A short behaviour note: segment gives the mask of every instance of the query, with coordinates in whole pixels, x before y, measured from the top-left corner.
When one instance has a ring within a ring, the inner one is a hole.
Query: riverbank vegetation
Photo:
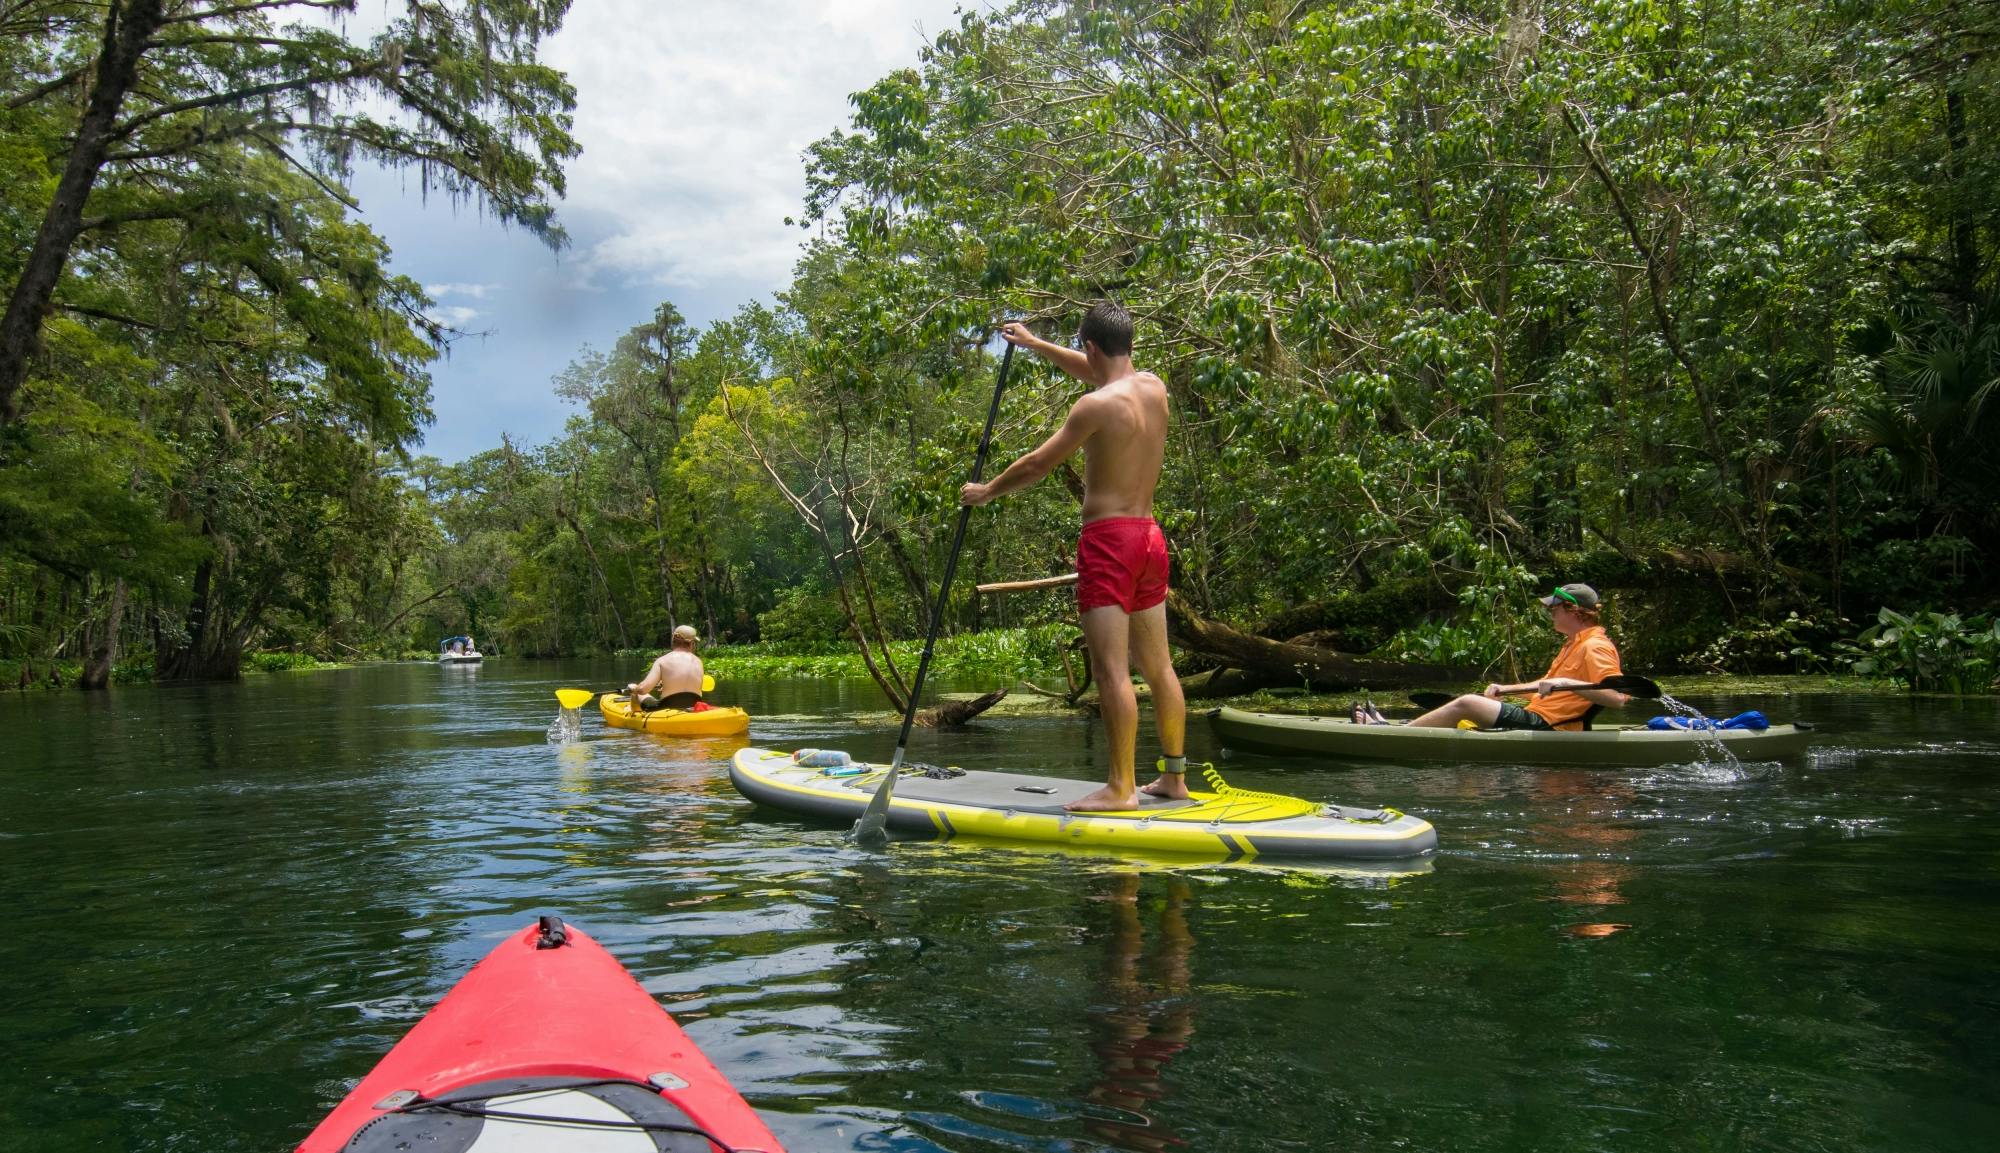
[[[1116,296],[1140,321],[1139,363],[1167,380],[1178,417],[1157,506],[1175,550],[1174,633],[1192,671],[1226,664],[1277,681],[1384,684],[1384,662],[1521,676],[1553,645],[1534,598],[1558,581],[1587,580],[1610,595],[1610,623],[1633,669],[1840,672],[1934,680],[1884,664],[1883,608],[1917,621],[1993,610],[2000,530],[2000,269],[2000,10],[1923,2],[1716,4],[1367,0],[1336,5],[1027,3],[962,16],[916,62],[855,95],[853,122],[810,149],[805,252],[786,291],[701,328],[665,302],[608,350],[583,350],[554,386],[576,409],[566,428],[450,464],[406,455],[427,419],[425,364],[445,339],[335,184],[348,151],[439,170],[510,217],[546,230],[567,141],[568,85],[532,59],[561,4],[432,5],[368,44],[296,34],[341,86],[442,85],[421,145],[363,117],[314,120],[307,87],[284,117],[204,95],[253,85],[275,48],[149,48],[156,81],[132,88],[5,416],[0,462],[0,641],[31,661],[149,650],[162,677],[226,675],[259,646],[334,657],[401,652],[469,631],[488,649],[528,655],[658,647],[675,621],[774,653],[845,652],[900,705],[964,477],[996,372],[993,324],[1016,317],[1065,338],[1089,300]],[[30,4],[4,94],[6,281],[22,300],[82,125],[104,38],[101,8]],[[1068,471],[975,517],[951,628],[1057,627],[1071,612],[1062,591],[974,597],[970,584],[1068,571],[1080,481]],[[1077,386],[1017,358],[994,449],[1009,460],[1051,429]],[[1956,683],[1980,692],[1996,671],[1980,657]]]

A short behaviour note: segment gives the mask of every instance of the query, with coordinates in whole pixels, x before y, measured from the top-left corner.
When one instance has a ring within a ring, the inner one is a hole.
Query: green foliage
[[[757,616],[759,640],[777,650],[804,654],[843,651],[851,646],[841,608],[824,592],[802,585],[780,592],[775,606]]]
[[[1788,669],[1800,674],[1824,671],[1828,666],[1828,653],[1846,622],[1827,615],[1803,617],[1791,611],[1781,620],[1740,619],[1721,627],[1714,639],[1694,655],[1693,664],[1711,671]]]
[[[36,689],[55,689],[72,688],[78,684],[83,667],[75,661],[25,661],[9,658],[0,658],[0,691],[11,688]],[[111,669],[109,683],[114,684],[144,683],[153,680],[154,671],[150,657],[117,662]],[[31,674],[23,681],[23,669]]]
[[[245,666],[249,670],[267,673],[337,668],[341,667],[338,663],[319,660],[310,653],[281,650],[255,652],[246,655]]]
[[[1052,624],[1022,628],[996,629],[939,638],[935,649],[930,675],[946,681],[1004,686],[1023,679],[1053,679],[1062,677],[1062,650],[1076,634],[1073,625]],[[705,667],[720,680],[775,676],[864,677],[868,674],[859,655],[853,651],[793,651],[768,642],[748,645],[719,645],[703,649]],[[921,639],[893,643],[891,650],[898,665],[911,675],[921,654]]]
[[[1488,669],[1499,660],[1504,648],[1504,639],[1487,630],[1444,622],[1427,621],[1400,631],[1377,651],[1377,655],[1403,661]]]
[[[0,619],[46,650],[107,614],[126,584],[167,642],[169,673],[269,644],[329,655],[419,649],[459,631],[526,655],[658,647],[685,620],[713,641],[761,634],[778,646],[717,660],[829,662],[858,633],[881,669],[922,631],[993,377],[992,327],[1010,317],[1067,338],[1087,301],[1115,295],[1139,320],[1138,364],[1167,381],[1176,419],[1155,504],[1175,549],[1176,589],[1200,612],[1241,623],[1381,589],[1425,588],[1420,607],[1339,625],[1343,645],[1532,675],[1555,645],[1535,596],[1580,571],[1612,571],[1610,625],[1633,666],[1809,667],[1840,618],[1890,604],[1990,605],[2000,564],[1993,391],[2000,366],[2000,10],[1988,5],[1431,4],[1407,0],[1293,6],[1022,3],[962,14],[917,59],[854,96],[852,122],[810,147],[804,221],[814,232],[785,292],[697,332],[667,303],[604,351],[582,350],[557,385],[576,415],[545,444],[504,443],[458,465],[400,455],[430,415],[425,367],[443,334],[330,182],[355,155],[415,166],[541,230],[569,154],[567,84],[533,57],[564,3],[485,0],[397,9],[366,45],[258,5],[169,30],[147,52],[130,135],[95,186],[75,272],[60,281],[24,420],[0,442]],[[28,247],[74,133],[75,102],[32,86],[86,77],[101,9],[1,46],[0,193],[0,270]],[[976,582],[1060,573],[1072,566],[1077,499],[1058,477],[975,514],[960,571]],[[994,440],[999,465],[1046,437],[1082,387],[1031,357],[1018,359]],[[992,633],[950,639],[971,676],[1056,667],[1054,652]],[[1065,620],[1070,606],[1053,594],[992,607],[957,598],[952,624]],[[403,119],[313,96],[350,90],[386,97]],[[300,84],[256,101],[230,94],[291,76]]]
[[[2000,689],[2000,621],[1980,616],[1962,617],[1955,613],[1926,611],[1904,614],[1884,606],[1879,612],[1877,623],[1862,631],[1851,644],[1840,645],[1856,675],[1898,680],[1912,691],[1932,691],[1958,694],[1989,693]]]
[[[997,629],[940,638],[932,665],[939,676],[966,682],[993,682],[1005,684],[1024,679],[1048,679],[1062,676],[1062,652],[1077,633],[1074,626],[1056,623],[1023,628]],[[913,642],[895,647],[899,660],[913,662],[920,655],[921,643]]]
[[[537,47],[566,14],[567,0],[478,0],[391,6],[364,36],[326,20],[319,0],[233,5],[32,5],[10,13],[0,58],[0,270],[13,310],[47,321],[6,332],[0,358],[0,566],[7,624],[29,623],[48,652],[75,638],[101,654],[157,641],[156,666],[164,677],[233,677],[257,642],[350,653],[379,648],[433,594],[473,581],[414,571],[439,536],[424,494],[400,474],[405,448],[431,419],[427,366],[452,334],[424,314],[429,302],[415,281],[390,273],[388,247],[359,221],[342,183],[355,160],[416,171],[426,188],[470,199],[560,245],[551,205],[562,192],[573,92],[561,74],[537,62]],[[92,153],[82,118],[100,106],[111,113],[106,150]],[[129,42],[136,64],[118,68],[105,53]],[[83,179],[56,195],[63,172]]]

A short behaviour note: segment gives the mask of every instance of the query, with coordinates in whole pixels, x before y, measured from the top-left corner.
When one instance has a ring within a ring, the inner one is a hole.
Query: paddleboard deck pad
[[[1209,768],[1210,791],[1193,791],[1187,800],[1166,800],[1142,794],[1139,809],[1104,813],[1070,813],[1062,806],[1100,788],[1099,782],[986,771],[948,770],[934,777],[907,764],[896,781],[886,825],[897,832],[948,836],[965,835],[1071,844],[1148,853],[1180,853],[1231,858],[1388,859],[1422,856],[1436,850],[1436,830],[1427,822],[1394,810],[1340,806],[1229,786]],[[863,764],[830,770],[795,764],[788,753],[752,747],[737,751],[731,762],[731,783],[752,802],[794,814],[848,824],[858,819],[887,771],[887,765]]]

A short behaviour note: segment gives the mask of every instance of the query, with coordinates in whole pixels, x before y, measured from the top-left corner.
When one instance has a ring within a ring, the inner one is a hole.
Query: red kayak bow
[[[298,1147],[299,1153],[364,1153],[421,1148],[430,1153],[476,1153],[484,1149],[532,1148],[556,1151],[663,1150],[681,1153],[782,1153],[774,1136],[729,1082],[610,954],[586,935],[551,916],[508,938],[467,974],[384,1058]]]

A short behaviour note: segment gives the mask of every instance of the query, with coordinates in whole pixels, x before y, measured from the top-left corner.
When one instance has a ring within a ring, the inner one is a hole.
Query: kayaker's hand
[[[1497,683],[1489,683],[1484,690],[1483,695],[1488,698],[1495,699],[1501,698],[1504,694],[1504,686]]]
[[[972,507],[980,507],[990,502],[993,498],[990,486],[982,483],[968,483],[962,486],[959,503],[963,506]]]
[[[1008,343],[1018,346],[1031,346],[1039,341],[1032,332],[1023,324],[1016,322],[1010,322],[1000,326],[1000,334]]]

